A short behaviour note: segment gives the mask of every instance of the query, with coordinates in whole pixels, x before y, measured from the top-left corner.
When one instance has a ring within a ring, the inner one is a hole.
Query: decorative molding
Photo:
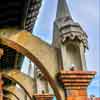
[[[53,95],[51,94],[33,94],[33,96],[35,99],[36,100],[53,100]]]
[[[39,68],[36,68],[36,77],[41,79],[42,81],[44,79],[44,75],[40,70]]]
[[[69,32],[65,34],[62,34],[60,37],[62,43],[65,43],[68,39],[72,40],[72,41],[76,39],[80,41],[84,44],[84,47],[88,48],[88,43],[86,35],[83,34],[79,32]]]
[[[65,94],[66,100],[88,100],[87,97],[88,99],[87,92],[87,88],[89,84],[95,75],[97,73],[94,71],[65,71],[63,70],[58,73],[58,77],[57,77],[59,82],[61,83],[65,92]]]
[[[68,17],[64,16],[66,17],[63,17],[56,19],[55,23],[58,28],[58,29],[60,33],[58,40],[60,38],[61,43],[65,43],[68,39],[74,41],[72,40],[76,40],[76,39],[83,43],[85,48],[88,48],[88,41],[87,40],[88,36],[87,35],[81,27],[80,24],[79,24],[75,22],[74,22],[72,18],[67,16]]]
[[[60,83],[61,81],[61,83],[64,87],[64,89],[72,89],[70,90],[75,89],[86,89],[94,76],[95,76],[96,72],[94,71],[65,71],[63,70],[59,72],[57,77],[59,81]]]

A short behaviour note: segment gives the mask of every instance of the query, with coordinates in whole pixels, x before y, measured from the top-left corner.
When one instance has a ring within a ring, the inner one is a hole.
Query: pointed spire
[[[66,0],[58,0],[57,10],[56,17],[57,19],[63,17],[71,17],[68,7]]]

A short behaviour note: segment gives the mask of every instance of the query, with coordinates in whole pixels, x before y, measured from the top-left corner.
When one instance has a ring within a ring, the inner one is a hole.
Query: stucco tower
[[[59,70],[58,79],[62,85],[65,92],[65,94],[66,100],[87,100],[87,89],[88,85],[95,74],[95,72],[86,71],[85,51],[86,48],[88,48],[87,37],[87,35],[78,23],[74,22],[72,18],[67,5],[66,0],[58,0],[57,10],[56,19],[54,23],[54,30],[53,45],[58,51]]]

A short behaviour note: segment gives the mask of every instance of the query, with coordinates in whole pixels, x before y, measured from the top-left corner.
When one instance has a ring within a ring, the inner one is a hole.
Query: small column
[[[36,79],[37,89],[37,93],[40,94],[44,93],[48,93],[48,83],[44,76],[44,74],[39,70],[41,69],[36,68]]]
[[[0,76],[0,100],[3,100],[3,83],[1,73]]]
[[[92,79],[96,73],[97,72],[91,71],[61,71],[59,72],[57,77],[59,81],[62,85],[64,88],[65,93],[65,97],[66,99],[64,100],[88,100],[87,92],[87,88]]]
[[[66,52],[67,54],[66,50],[66,46],[65,45],[61,45],[62,58],[62,60],[63,66],[65,70],[69,70],[70,69],[67,61],[66,60],[67,56]],[[69,60],[69,59],[68,58],[68,60]],[[66,66],[68,67],[65,67]]]
[[[87,70],[86,66],[85,53],[85,49],[83,43],[80,43],[80,53],[82,65],[82,67],[83,65],[82,70],[86,71],[84,70]]]
[[[33,96],[35,99],[36,100],[53,100],[53,95],[49,94],[48,87],[48,83],[44,76],[44,75],[37,67],[36,70],[36,74],[37,78],[36,76],[37,86],[37,93],[35,94],[33,94]]]

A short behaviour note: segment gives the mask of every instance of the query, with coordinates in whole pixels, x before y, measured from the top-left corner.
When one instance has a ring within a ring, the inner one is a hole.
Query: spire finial
[[[57,8],[57,12],[56,17],[57,19],[63,17],[71,17],[68,6],[66,0],[58,0]]]

